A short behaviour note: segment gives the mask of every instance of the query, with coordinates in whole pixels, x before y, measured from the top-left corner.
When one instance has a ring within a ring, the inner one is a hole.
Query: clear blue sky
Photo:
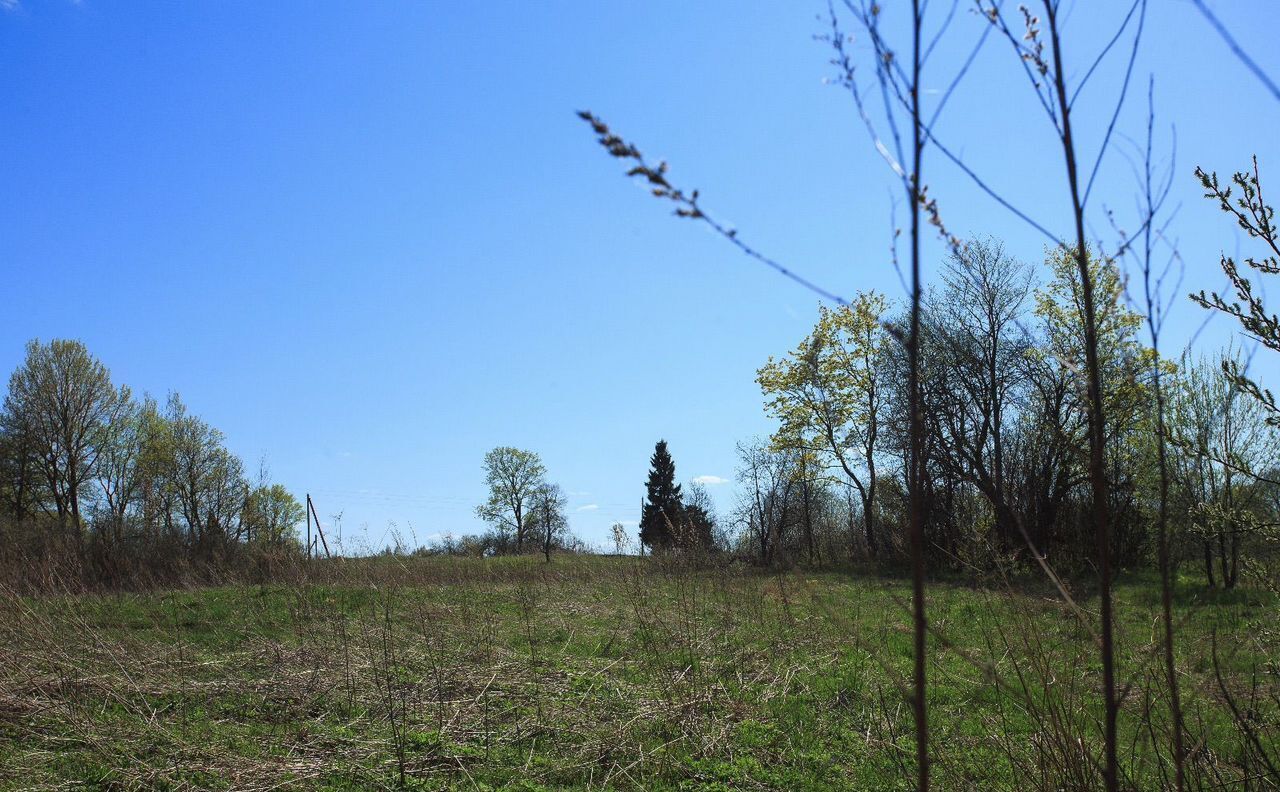
[[[770,431],[752,377],[766,357],[792,348],[816,317],[816,300],[629,186],[572,111],[589,107],[656,156],[753,242],[833,290],[903,292],[887,260],[893,182],[840,90],[829,85],[821,2],[595,2],[143,2],[0,0],[0,256],[7,307],[0,314],[0,371],[12,371],[28,338],[77,337],[136,391],[179,391],[193,410],[221,429],[252,470],[264,458],[274,476],[297,493],[312,492],[322,515],[343,511],[346,538],[381,545],[392,520],[410,540],[479,529],[471,509],[483,496],[481,455],[497,444],[535,449],[571,496],[571,526],[583,538],[602,543],[615,519],[634,525],[653,441],[669,440],[681,478],[734,475],[734,441]],[[1154,0],[1122,132],[1141,135],[1147,74],[1155,72],[1161,138],[1177,126],[1176,234],[1188,268],[1183,291],[1221,285],[1217,254],[1244,244],[1190,178],[1195,163],[1230,172],[1256,153],[1280,185],[1279,108],[1184,0]],[[1008,48],[992,40],[948,110],[939,132],[976,167],[1054,230],[1067,231],[1061,166]],[[994,233],[1026,260],[1040,261],[1045,242],[975,190],[936,154],[925,172],[949,225],[962,235]],[[1213,5],[1243,44],[1275,75],[1280,4],[1219,2]],[[1131,218],[1133,177],[1119,149],[1104,163],[1092,222],[1109,239],[1103,205]],[[1077,2],[1068,21],[1078,75],[1119,3]],[[1103,74],[1078,104],[1085,147],[1096,146],[1098,121],[1116,82]],[[963,11],[935,62],[942,73],[979,32],[980,21]],[[1170,324],[1171,344],[1183,343],[1204,314],[1182,299]],[[1218,319],[1201,339],[1210,347],[1227,339],[1230,326]],[[712,488],[724,509],[733,502],[730,484]]]

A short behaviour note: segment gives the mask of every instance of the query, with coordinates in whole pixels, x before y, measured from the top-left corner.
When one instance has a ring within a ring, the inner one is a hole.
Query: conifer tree
[[[653,550],[670,549],[677,542],[672,530],[682,523],[683,505],[680,486],[675,481],[675,466],[665,440],[659,440],[651,459],[651,469],[646,483],[647,495],[642,507],[639,535],[642,543]]]

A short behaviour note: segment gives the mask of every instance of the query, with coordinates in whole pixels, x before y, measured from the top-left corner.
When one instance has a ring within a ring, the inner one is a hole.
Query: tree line
[[[1036,283],[1036,268],[1011,256],[998,240],[984,237],[956,246],[922,301],[918,333],[918,384],[923,420],[918,477],[929,563],[970,569],[1049,560],[1065,569],[1092,559],[1087,396],[1079,381],[1086,366],[1082,289],[1074,251],[1051,247],[1046,256],[1047,283]],[[77,340],[32,341],[10,381],[0,417],[0,551],[8,557],[74,558],[80,570],[105,579],[146,558],[145,566],[224,560],[248,547],[296,552],[303,507],[282,485],[249,476],[218,430],[190,412],[176,393],[162,402],[112,382],[108,369]],[[655,445],[639,523],[640,547],[651,552],[730,550],[765,565],[901,559],[907,555],[910,441],[905,308],[870,290],[837,307],[821,306],[814,328],[793,350],[762,365],[756,379],[777,429],[768,439],[738,444],[738,503],[722,522],[704,488],[691,482],[682,490],[666,440]],[[1095,302],[1096,363],[1102,382],[1110,555],[1122,567],[1155,561],[1161,502],[1167,509],[1174,562],[1194,561],[1210,586],[1236,587],[1242,572],[1274,570],[1280,539],[1280,423],[1272,394],[1248,376],[1248,360],[1233,346],[1203,357],[1164,358],[1141,341],[1142,320],[1115,260],[1085,251]],[[499,446],[483,458],[488,498],[475,511],[492,529],[483,535],[438,541],[429,552],[488,555],[585,549],[568,529],[567,497],[535,452]],[[1222,259],[1235,295],[1192,294],[1198,304],[1233,316],[1259,344],[1276,350],[1277,325],[1234,260]],[[1275,253],[1271,209],[1261,202],[1256,170],[1233,177],[1242,204],[1212,174],[1199,173],[1208,194]],[[1265,275],[1273,257],[1243,263]],[[615,526],[615,543],[621,551],[627,537]]]
[[[59,574],[78,575],[89,581],[122,582],[143,569],[151,575],[234,561],[250,549],[292,553],[302,550],[295,529],[305,516],[302,505],[283,485],[270,482],[264,469],[251,481],[242,460],[227,448],[223,433],[191,412],[175,392],[162,403],[150,395],[136,396],[128,386],[113,384],[108,368],[76,340],[29,341],[24,359],[11,376],[0,416],[0,553],[11,564],[61,562]]]
[[[1015,258],[993,237],[959,244],[942,265],[938,284],[924,293],[919,332],[919,381],[923,430],[920,470],[926,551],[931,565],[973,571],[1048,561],[1065,570],[1086,566],[1094,556],[1086,392],[1079,381],[1085,367],[1083,295],[1073,251],[1049,248],[1044,264],[1048,282],[1036,283],[1036,267]],[[703,488],[691,482],[683,491],[666,440],[659,440],[651,457],[638,534],[641,552],[727,552],[766,566],[799,562],[814,565],[860,560],[900,561],[908,554],[909,401],[904,308],[870,290],[837,307],[822,306],[812,331],[787,354],[766,360],[757,375],[767,413],[778,422],[771,437],[738,443],[737,500],[724,520]],[[1120,567],[1155,563],[1163,479],[1175,562],[1194,562],[1209,585],[1234,588],[1244,569],[1273,572],[1280,548],[1280,435],[1271,394],[1248,378],[1242,351],[1232,345],[1209,355],[1164,359],[1141,340],[1142,321],[1116,260],[1087,254],[1094,295],[1098,360],[1106,418],[1104,431],[1111,556]],[[484,458],[490,497],[476,512],[494,531],[463,546],[472,553],[550,552],[567,533],[562,489],[545,482],[545,468],[534,452],[497,447]],[[1254,301],[1241,310],[1221,295],[1193,295],[1200,304],[1247,318],[1274,338],[1264,307],[1232,263],[1223,261],[1238,294]],[[618,550],[626,543],[615,525]]]
[[[932,564],[987,567],[1000,561],[1039,556],[1066,565],[1087,563],[1095,551],[1091,543],[1087,398],[1078,383],[1085,364],[1081,288],[1073,252],[1054,248],[1047,255],[1048,283],[1036,285],[1033,267],[1012,257],[998,240],[970,239],[943,264],[939,284],[924,294],[919,339],[921,413],[924,417],[921,475],[927,552]],[[864,292],[843,307],[822,307],[815,327],[792,351],[761,366],[757,380],[778,429],[767,442],[740,446],[742,501],[736,513],[745,540],[765,563],[785,555],[810,560],[842,550],[851,558],[901,557],[906,551],[906,466],[909,444],[902,310],[876,292]],[[1143,316],[1126,300],[1125,281],[1115,262],[1088,255],[1095,296],[1099,370],[1102,376],[1112,557],[1123,566],[1153,561],[1159,480],[1154,372],[1162,372],[1167,406],[1164,421],[1178,557],[1197,559],[1210,585],[1234,586],[1247,559],[1268,560],[1275,554],[1274,527],[1280,519],[1280,442],[1264,398],[1253,398],[1241,384],[1244,359],[1232,346],[1207,357],[1160,358],[1139,339]]]
[[[931,566],[976,571],[1049,561],[1063,570],[1084,567],[1094,557],[1086,393],[1079,382],[1085,366],[1082,293],[1074,253],[1059,247],[1046,254],[1047,283],[1036,283],[1036,268],[1015,258],[993,237],[958,245],[942,265],[938,284],[924,294],[919,333],[920,394],[924,427],[921,449],[925,546]],[[904,308],[870,290],[837,307],[820,306],[817,323],[793,350],[762,365],[757,377],[767,411],[778,423],[771,437],[738,443],[737,499],[726,519],[719,517],[705,489],[692,482],[682,491],[666,440],[656,443],[645,488],[638,536],[642,552],[725,552],[766,566],[799,562],[814,565],[860,560],[901,561],[908,553],[908,409]],[[1136,308],[1116,261],[1088,253],[1105,417],[1104,440],[1112,559],[1123,567],[1155,564],[1163,478],[1176,562],[1194,562],[1209,585],[1234,588],[1245,568],[1272,575],[1280,552],[1280,434],[1270,393],[1249,379],[1243,353],[1233,345],[1208,355],[1163,359],[1140,338],[1144,314]],[[500,447],[484,460],[491,497],[476,512],[495,528],[491,552],[524,552],[525,536],[544,537],[545,513],[563,521],[563,500],[540,498],[545,470],[534,453]],[[1223,260],[1238,293],[1254,300],[1250,309],[1229,310],[1230,300],[1219,295],[1193,295],[1198,303],[1236,315],[1269,316],[1242,276]],[[615,525],[618,550],[627,543]]]

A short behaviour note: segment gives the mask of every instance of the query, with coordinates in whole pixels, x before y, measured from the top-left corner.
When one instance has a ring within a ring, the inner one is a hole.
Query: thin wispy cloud
[[[0,11],[9,12],[17,11],[21,6],[19,0],[0,0]]]
[[[713,475],[699,475],[692,479],[692,483],[708,486],[712,486],[721,485],[729,483],[729,479]]]
[[[599,504],[588,504],[581,506],[576,509],[577,512],[586,512],[595,511],[599,509]]]

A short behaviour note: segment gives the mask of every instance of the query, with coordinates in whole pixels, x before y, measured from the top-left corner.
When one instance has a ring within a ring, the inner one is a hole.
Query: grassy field
[[[901,685],[910,665],[906,581],[856,570],[767,574],[743,569],[689,570],[629,558],[558,558],[549,565],[530,559],[333,562],[292,583],[102,596],[4,598],[0,603],[0,788],[431,789],[909,789],[913,778],[912,719]],[[931,587],[930,725],[938,789],[1089,788],[1094,784],[1099,710],[1088,591],[1072,591],[1080,611],[1040,584],[936,582]],[[1251,712],[1264,748],[1276,749],[1277,602],[1258,591],[1214,595],[1188,579],[1178,587],[1179,659],[1195,777],[1204,786],[1269,788],[1230,712],[1213,669],[1211,637],[1216,630],[1223,682]],[[1158,660],[1157,590],[1150,577],[1127,577],[1118,587],[1124,699],[1122,757],[1131,788],[1158,788],[1167,782],[1167,719]]]

